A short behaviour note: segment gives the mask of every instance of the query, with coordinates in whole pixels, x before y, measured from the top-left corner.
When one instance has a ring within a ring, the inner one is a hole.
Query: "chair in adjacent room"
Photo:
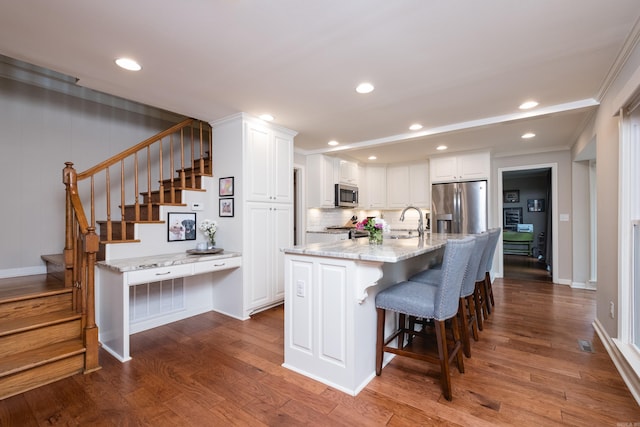
[[[475,243],[475,237],[471,236],[458,240],[451,239],[447,241],[443,258],[441,283],[436,287],[417,282],[405,281],[396,284],[378,293],[375,299],[377,315],[376,376],[381,374],[384,353],[389,352],[398,355],[440,364],[440,380],[444,396],[448,400],[452,400],[451,380],[449,366],[451,361],[456,360],[459,372],[464,373],[464,363],[457,315],[459,303],[459,298],[463,280]],[[407,327],[406,316],[432,320],[438,349],[438,356],[417,351],[419,343],[415,340],[405,346],[405,335],[427,339],[432,339],[434,335],[423,328],[420,332]],[[398,313],[398,326],[392,335],[385,339],[385,322],[386,310]],[[388,346],[394,339],[397,339],[397,347]],[[447,328],[453,337],[450,343],[447,337]]]
[[[473,250],[464,276],[459,299],[458,316],[460,322],[464,353],[466,357],[471,357],[470,335],[473,336],[474,340],[478,342],[477,312],[475,306],[475,300],[476,278],[479,268],[484,269],[484,266],[480,267],[482,258],[489,240],[489,234],[485,232],[475,235],[476,238]],[[442,269],[427,269],[409,278],[409,281],[413,281],[422,283],[433,286],[438,286],[442,281]]]

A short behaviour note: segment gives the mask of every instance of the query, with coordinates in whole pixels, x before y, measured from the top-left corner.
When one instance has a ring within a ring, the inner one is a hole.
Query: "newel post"
[[[85,359],[85,373],[91,372],[100,369],[99,363],[98,350],[99,346],[98,339],[98,328],[95,322],[95,274],[96,254],[99,249],[99,237],[95,231],[95,227],[91,226],[87,229],[84,246],[87,259],[86,268],[87,266],[84,301],[86,320],[84,334],[84,342],[86,350]]]
[[[66,287],[70,287],[73,285],[74,277],[74,233],[73,220],[74,216],[71,195],[71,188],[77,186],[77,175],[72,162],[65,162],[65,167],[63,170],[63,182],[65,186],[66,201],[65,202],[65,245],[63,253],[64,259],[64,283]]]

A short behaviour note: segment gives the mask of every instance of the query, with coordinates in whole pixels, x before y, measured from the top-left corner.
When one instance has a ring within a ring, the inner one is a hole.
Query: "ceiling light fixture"
[[[368,157],[368,160],[375,160],[378,158],[374,155],[372,155]]]
[[[445,145],[440,145],[436,147],[437,150],[442,151],[447,149],[448,147]]]
[[[275,117],[270,114],[263,114],[259,116],[259,118],[265,121],[273,121]]]
[[[532,132],[527,132],[520,137],[523,139],[528,139],[532,138],[536,136],[536,134]]]
[[[332,140],[328,142],[328,145],[333,146],[335,146],[339,145],[339,142],[334,140]]]
[[[520,109],[530,109],[536,107],[538,104],[538,102],[534,101],[526,101],[519,106]]]
[[[361,94],[366,94],[371,92],[374,90],[374,86],[370,83],[366,82],[362,82],[364,83],[361,83],[357,86],[356,91]]]
[[[131,71],[138,71],[142,69],[141,65],[139,63],[132,59],[128,58],[119,58],[115,60],[115,62],[118,66],[124,69]]]
[[[415,123],[417,124],[412,124],[409,128],[410,130],[415,131],[422,129],[424,127],[420,124]]]

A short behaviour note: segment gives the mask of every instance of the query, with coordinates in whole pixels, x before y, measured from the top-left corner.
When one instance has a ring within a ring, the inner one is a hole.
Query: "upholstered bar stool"
[[[441,369],[440,380],[445,399],[451,400],[452,396],[449,363],[456,359],[459,372],[464,373],[464,364],[461,350],[462,346],[457,318],[460,292],[465,271],[474,247],[475,237],[470,236],[463,239],[447,241],[442,264],[442,280],[439,286],[432,286],[417,282],[404,281],[394,285],[377,294],[375,299],[377,315],[376,374],[381,374],[384,351],[404,356],[439,364]],[[417,351],[417,339],[405,346],[405,334],[431,340],[434,334],[429,334],[426,330],[416,331],[407,327],[406,316],[433,320],[438,350],[437,356]],[[397,328],[391,336],[385,339],[385,323],[386,309],[398,313],[399,323]],[[453,340],[449,343],[447,337],[447,324]],[[397,338],[396,348],[387,345]]]
[[[485,232],[475,235],[476,239],[471,257],[465,271],[459,300],[458,315],[460,322],[464,353],[466,357],[471,357],[470,335],[473,336],[474,340],[478,342],[477,312],[475,306],[475,300],[474,295],[476,287],[476,278],[482,257],[488,242],[489,234]],[[414,281],[434,286],[438,286],[442,281],[442,269],[427,269],[409,278],[409,281]],[[484,265],[480,268],[484,269]]]
[[[479,329],[483,331],[483,319],[487,319],[491,312],[492,306],[496,304],[493,300],[493,294],[490,277],[490,272],[493,262],[494,254],[501,230],[500,227],[488,230],[489,238],[481,259],[477,274],[474,296]]]
[[[485,288],[492,307],[495,306],[495,302],[493,292],[491,278],[490,273],[493,263],[495,252],[497,245],[501,233],[501,229],[500,227],[489,230],[489,240],[488,244],[489,256],[487,259],[485,269]]]

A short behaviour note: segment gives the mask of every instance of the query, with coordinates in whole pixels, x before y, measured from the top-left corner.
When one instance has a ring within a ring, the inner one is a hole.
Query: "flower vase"
[[[383,242],[383,234],[381,230],[377,231],[370,231],[369,234],[369,244],[372,245],[381,245]]]
[[[215,248],[215,235],[211,235],[213,236],[209,236],[208,247],[208,249],[212,249]]]

